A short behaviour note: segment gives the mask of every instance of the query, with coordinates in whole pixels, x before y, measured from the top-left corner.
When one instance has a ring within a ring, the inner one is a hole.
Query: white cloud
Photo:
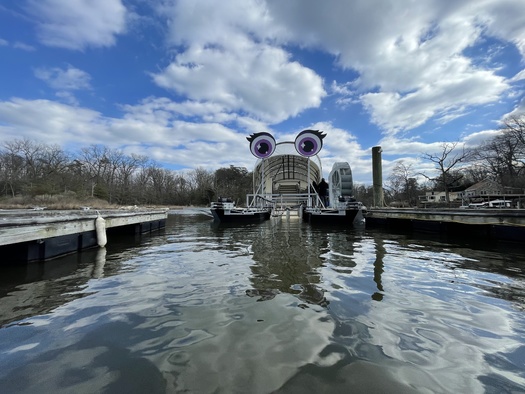
[[[144,53],[153,55],[163,43],[167,50],[146,65],[137,56],[131,64],[114,64],[115,68],[129,66],[129,75],[137,76],[149,67],[149,76],[157,86],[147,86],[139,76],[132,86],[104,97],[96,91],[96,99],[108,100],[108,108],[120,107],[123,117],[112,117],[78,106],[74,93],[83,89],[91,89],[89,74],[72,66],[37,69],[33,72],[55,90],[54,94],[70,106],[47,100],[13,100],[0,102],[1,135],[5,139],[27,134],[31,138],[87,144],[97,142],[150,154],[158,160],[190,166],[215,166],[223,161],[251,167],[253,159],[245,145],[245,135],[257,131],[269,131],[283,138],[294,137],[298,126],[326,129],[329,135],[322,153],[326,172],[334,161],[348,161],[354,171],[367,178],[371,172],[369,146],[361,146],[351,127],[359,127],[359,139],[376,142],[376,126],[363,123],[362,112],[384,131],[385,168],[390,168],[393,159],[408,158],[432,150],[433,145],[410,137],[409,130],[429,124],[443,124],[491,105],[494,110],[478,118],[498,117],[497,111],[523,111],[522,92],[523,71],[517,72],[514,65],[505,67],[503,55],[513,44],[523,53],[525,2],[510,0],[465,0],[460,2],[384,0],[342,2],[338,0],[223,0],[156,0],[154,4],[158,19],[136,28],[141,34],[133,44],[144,45],[153,29],[155,38],[165,21],[165,42],[148,42]],[[78,50],[114,45],[118,35],[124,33],[131,16],[122,0],[26,0],[32,9],[39,39],[46,45]],[[92,58],[76,53],[76,66],[96,71]],[[39,52],[31,55],[60,55],[69,52],[40,47]],[[488,56],[480,49],[485,41],[498,50]],[[488,132],[462,136],[470,145]],[[157,97],[158,86],[164,88],[167,97]],[[147,7],[136,7],[145,10],[141,22],[150,18]],[[13,47],[13,42],[0,39],[0,45]],[[88,53],[100,62],[98,50]],[[329,107],[335,102],[340,106],[335,112]],[[269,127],[280,122],[277,133]],[[347,114],[341,111],[341,106],[351,107]],[[97,78],[103,78],[104,72],[98,69]],[[70,60],[62,58],[58,64],[65,64]],[[90,66],[81,65],[84,58]],[[513,71],[515,76],[502,76]],[[440,131],[452,133],[441,126]]]
[[[12,43],[12,47],[16,49],[20,49],[29,52],[35,51],[36,49],[35,47],[20,41],[16,41]],[[9,46],[10,42],[4,39],[0,39],[0,46]]]
[[[521,115],[525,114],[525,99],[524,99],[516,105],[514,109],[510,112],[505,114],[500,118],[504,119],[513,116],[523,116]]]
[[[98,139],[103,141],[100,131],[103,122],[100,114],[95,111],[70,106],[47,100],[27,100],[15,98],[9,101],[0,102],[0,117],[2,124],[0,128],[3,140],[12,140],[23,136],[28,139],[63,145],[69,141],[87,142],[92,143]]]
[[[332,81],[330,88],[330,94],[336,97],[336,104],[340,107],[344,109],[353,104],[360,104],[359,93],[354,89],[355,81],[340,83],[336,81]]]
[[[221,105],[228,111],[236,111],[247,114],[270,123],[276,123],[297,115],[305,109],[318,107],[326,93],[323,87],[323,81],[314,71],[290,59],[290,54],[269,40],[275,34],[261,2],[253,1],[209,2],[211,1],[195,2],[181,1],[160,10],[170,21],[170,43],[184,47],[176,56],[173,62],[162,71],[153,76],[155,82],[160,86],[198,101],[212,101]]]
[[[237,39],[248,33],[256,43],[275,39],[286,34],[286,27],[273,22],[273,17],[267,8],[264,1],[254,0],[231,0],[218,2],[214,0],[202,0],[197,2],[193,0],[163,1],[157,10],[160,15],[168,19],[169,33],[168,39],[173,45],[187,46],[194,45],[198,47],[202,47],[212,43],[227,47],[235,46]]]
[[[90,75],[84,71],[69,65],[66,69],[56,68],[38,68],[33,71],[36,77],[44,81],[52,88],[56,90],[77,90],[90,89]]]
[[[126,113],[125,117],[148,122],[152,121],[156,122],[160,120],[166,124],[170,121],[182,117],[191,117],[195,116],[202,117],[210,116],[223,111],[223,107],[218,104],[209,102],[205,103],[190,101],[176,102],[164,97],[147,97],[141,101],[138,105],[123,105],[122,108]]]
[[[280,49],[247,42],[243,51],[236,52],[214,48],[194,48],[182,54],[161,73],[154,76],[154,80],[158,85],[189,97],[193,100],[201,100],[219,103],[231,111],[247,112],[253,116],[271,123],[276,123],[298,114],[305,109],[319,106],[325,93],[322,84],[322,79],[311,70],[302,66],[298,63],[289,61],[287,54]]]
[[[56,96],[60,98],[63,102],[73,105],[79,105],[78,101],[72,91],[79,90],[87,90],[91,89],[90,82],[91,76],[84,71],[69,65],[66,69],[56,68],[38,68],[34,70],[34,75],[38,78],[46,82],[52,89],[56,90]]]
[[[323,140],[323,147],[319,154],[322,162],[324,176],[328,177],[334,163],[339,162],[348,162],[351,168],[355,178],[362,182],[366,182],[371,181],[371,151],[369,147],[362,147],[358,141],[356,136],[350,131],[336,127],[330,122],[318,122],[304,127],[308,129],[320,130],[326,133],[326,137]],[[290,141],[294,141],[297,135],[300,130],[296,130],[283,136],[284,140]]]
[[[438,174],[435,164],[424,157],[426,153],[432,154],[441,152],[443,149],[443,142],[451,142],[449,141],[426,141],[416,138],[400,138],[395,135],[387,135],[377,144],[382,147],[383,165],[383,180],[386,181],[396,163],[401,159],[407,164],[412,164],[413,173],[424,174],[428,176],[434,176]],[[477,147],[502,132],[496,129],[489,129],[467,134],[458,139],[457,149],[461,149],[464,147],[467,149]],[[424,182],[425,178],[417,175],[418,181]]]
[[[411,156],[415,155],[420,156],[427,152],[433,152],[441,149],[441,142],[427,142],[414,138],[399,138],[396,136],[389,135],[379,141],[378,145],[382,147],[384,157],[385,156]]]
[[[352,69],[359,73],[359,79],[331,84],[332,93],[342,96],[335,101],[344,107],[355,103],[358,97],[374,122],[386,131],[394,133],[415,128],[434,118],[443,123],[464,115],[470,108],[499,100],[510,88],[509,83],[498,72],[498,66],[481,68],[478,63],[464,54],[466,50],[476,45],[489,35],[521,47],[525,39],[525,4],[506,0],[466,1],[454,3],[430,0],[407,4],[402,1],[371,0],[366,2],[344,2],[330,0],[320,3],[314,0],[266,1],[234,1],[225,2],[204,1],[200,2],[179,1],[159,9],[159,13],[169,19],[169,41],[182,50],[164,71],[155,75],[155,81],[160,85],[196,100],[213,100],[234,111],[243,111],[269,122],[277,122],[296,115],[305,109],[318,107],[325,94],[323,87],[315,86],[320,78],[310,70],[294,62],[284,48],[291,45],[324,51],[333,55],[337,65],[344,69]],[[308,88],[299,82],[311,74]],[[356,96],[356,88],[361,90],[360,96]],[[273,96],[271,101],[263,98]]]
[[[79,101],[77,99],[71,91],[57,91],[56,93],[56,97],[58,97],[61,101],[66,103],[72,105],[76,106],[79,105]]]
[[[18,41],[13,43],[13,48],[18,49],[20,49],[26,51],[31,52],[36,50],[36,48],[28,44],[21,42]]]
[[[478,11],[479,17],[483,22],[487,29],[489,34],[505,41],[513,42],[521,53],[522,57],[525,57],[525,3],[521,1],[511,0],[494,0],[490,1],[480,2]]]
[[[37,31],[39,39],[45,45],[76,50],[82,50],[87,47],[108,47],[114,45],[116,40],[116,35],[124,33],[126,26],[126,9],[121,0],[28,0],[28,12],[37,20]]]
[[[168,115],[162,111],[171,112],[169,101],[156,104],[151,101],[143,106],[125,107],[126,113],[122,118],[107,117],[95,111],[46,100],[27,100],[17,99],[0,102],[0,134],[4,141],[18,139],[22,134],[25,138],[52,144],[83,146],[94,144],[102,144],[111,148],[125,148],[127,153],[148,154],[152,158],[173,165],[213,169],[230,164],[252,168],[254,160],[246,145],[245,134],[241,134],[218,123],[196,123],[178,120],[174,114]],[[149,112],[151,116],[143,116]]]
[[[394,92],[366,93],[361,96],[363,104],[371,113],[373,122],[389,130],[394,132],[406,129],[412,129],[423,124],[430,118],[435,116],[446,117],[450,120],[458,116],[470,106],[487,104],[497,101],[499,97],[509,86],[503,78],[486,71],[470,72],[458,73],[454,79],[449,78],[438,81],[430,85],[422,86],[417,90],[404,95]]]
[[[508,81],[510,82],[516,82],[521,81],[525,79],[525,69],[524,69],[519,72],[513,77]]]
[[[299,130],[293,130],[287,133],[280,133],[267,129],[265,125],[248,118],[234,118],[235,122],[245,129],[240,132],[216,122],[188,121],[179,118],[183,116],[193,117],[215,112],[216,108],[192,102],[177,103],[165,98],[149,98],[134,106],[121,106],[125,114],[121,118],[105,116],[96,111],[46,100],[32,100],[16,99],[0,102],[0,134],[4,142],[23,137],[33,140],[64,146],[84,147],[93,144],[102,144],[111,148],[123,149],[126,153],[145,154],[151,158],[165,164],[192,168],[201,167],[212,170],[229,165],[243,166],[251,170],[255,162],[247,147],[246,136],[255,130],[272,132],[278,141],[293,141]],[[356,182],[371,184],[371,146],[363,147],[351,130],[335,127],[329,122],[320,122],[303,126],[324,131],[327,135],[320,155],[323,164],[324,176],[328,175],[334,162],[345,161],[350,164]],[[383,167],[385,180],[396,159],[418,160],[418,171],[432,173],[434,167],[420,159],[423,152],[434,152],[441,148],[441,142],[429,143],[414,139],[400,139],[394,136],[387,136],[377,144],[383,147]],[[467,145],[472,146],[491,136],[492,131],[464,136],[463,140]]]
[[[498,130],[481,130],[483,131],[476,132],[466,136],[463,139],[463,143],[464,141],[466,147],[472,148],[476,147],[480,145],[488,140],[493,138],[502,132]]]
[[[357,2],[293,0],[287,1],[268,0],[267,4],[274,21],[287,27],[287,36],[282,38],[301,46],[320,49],[333,54],[341,67],[356,70],[360,76],[356,85],[365,91],[375,89],[374,93],[362,94],[363,103],[375,122],[386,130],[395,131],[416,127],[436,115],[444,117],[450,110],[458,114],[458,110],[496,100],[509,88],[504,78],[497,75],[495,69],[482,69],[475,67],[470,59],[466,57],[465,50],[473,46],[487,34],[515,44],[522,52],[525,39],[525,2],[492,0],[480,1],[445,2],[437,0],[410,2],[375,0]]]
[[[171,126],[177,121],[181,121],[185,119],[193,120],[198,119],[202,121],[206,124],[219,124],[236,123],[239,129],[245,130],[249,133],[260,131],[269,131],[266,124],[249,117],[245,117],[231,112],[226,112],[225,108],[219,104],[214,102],[201,102],[188,100],[180,102],[176,102],[164,97],[148,97],[136,105],[122,105],[121,107],[125,112],[124,118],[126,119],[144,122],[160,123],[166,126]]]
[[[337,94],[347,96],[354,94],[353,88],[352,87],[352,83],[350,82],[340,84],[336,81],[332,81],[331,88],[331,93],[333,94]]]

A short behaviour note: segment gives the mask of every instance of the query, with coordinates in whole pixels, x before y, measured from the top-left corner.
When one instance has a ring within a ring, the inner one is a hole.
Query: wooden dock
[[[82,250],[86,248],[97,246],[97,237],[95,222],[99,214],[105,221],[105,227],[108,234],[119,232],[124,232],[130,234],[139,234],[154,231],[164,227],[168,214],[168,210],[150,210],[137,209],[133,210],[80,210],[76,211],[30,210],[0,210],[0,265],[4,263],[39,261]]]
[[[525,241],[525,210],[521,209],[423,209],[401,208],[373,208],[368,211],[366,219],[367,227],[380,226],[403,231],[413,231],[437,233],[445,234],[460,238],[471,237],[482,239],[513,241],[521,242]]]

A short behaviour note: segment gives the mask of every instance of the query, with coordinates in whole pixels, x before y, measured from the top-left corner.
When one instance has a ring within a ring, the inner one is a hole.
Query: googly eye
[[[271,134],[264,132],[259,133],[255,133],[246,139],[250,142],[250,150],[253,155],[258,158],[263,159],[271,156],[274,151],[276,146],[276,142],[274,138]]]
[[[323,142],[323,138],[327,135],[317,130],[304,130],[297,135],[295,142],[295,148],[299,154],[306,157],[310,157],[315,155],[319,153],[322,148]]]

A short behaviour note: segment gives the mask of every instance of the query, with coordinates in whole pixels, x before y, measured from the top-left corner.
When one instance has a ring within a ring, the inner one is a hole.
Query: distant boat
[[[491,208],[510,208],[511,206],[511,201],[509,200],[505,200],[500,199],[496,200],[493,200],[488,202],[488,207]]]
[[[324,199],[314,187],[322,181],[322,166],[318,154],[322,147],[325,134],[317,130],[305,130],[300,132],[294,141],[276,143],[270,133],[257,133],[248,137],[251,152],[258,158],[253,173],[254,192],[246,196],[246,207],[237,207],[231,199],[222,197],[211,204],[211,211],[215,220],[223,222],[237,222],[260,221],[283,215],[295,215],[310,223],[338,223],[353,224],[355,220],[362,222],[366,214],[366,207],[353,197],[353,186],[351,169],[347,162],[335,163],[328,179],[328,195]]]
[[[271,213],[271,207],[269,206],[242,208],[236,207],[234,202],[229,198],[221,198],[211,204],[211,210],[214,220],[227,223],[236,222],[247,222],[262,221],[270,219]]]
[[[511,208],[511,205],[512,201],[508,200],[491,200],[493,201],[488,201],[480,203],[470,203],[467,208]]]

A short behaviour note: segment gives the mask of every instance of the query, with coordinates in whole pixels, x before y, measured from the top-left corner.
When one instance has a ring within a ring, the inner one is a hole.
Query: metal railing
[[[299,207],[301,205],[305,205],[309,207],[314,207],[325,208],[318,194],[316,193],[296,193],[294,194],[268,194],[264,195],[256,194],[249,194],[245,197],[247,198],[246,203],[248,207],[261,206],[271,207],[274,209],[290,209]]]

